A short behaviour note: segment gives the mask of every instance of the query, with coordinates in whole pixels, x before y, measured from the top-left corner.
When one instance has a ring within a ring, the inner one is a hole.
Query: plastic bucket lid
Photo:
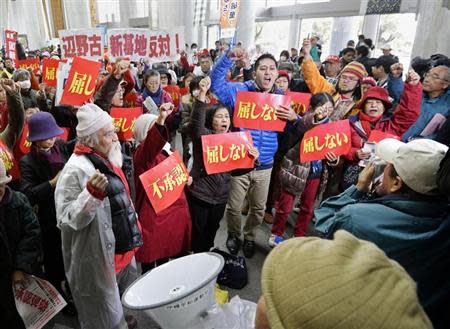
[[[208,252],[195,254],[176,259],[160,266],[145,274],[128,287],[123,295],[122,300],[124,306],[131,309],[142,310],[155,308],[173,303],[191,294],[205,286],[217,277],[224,265],[224,261],[223,257],[215,253]]]

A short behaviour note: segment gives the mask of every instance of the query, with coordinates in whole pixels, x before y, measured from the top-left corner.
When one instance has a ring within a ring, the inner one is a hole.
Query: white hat
[[[376,147],[376,153],[379,157],[393,165],[398,174],[408,187],[421,194],[432,194],[437,187],[437,174],[441,161],[444,157],[448,149],[445,145],[429,139],[416,139],[406,143],[394,139],[388,138],[379,142]]]
[[[85,137],[90,135],[94,133],[111,123],[112,123],[112,119],[109,114],[96,105],[91,103],[89,103],[84,105],[78,109],[77,114],[78,123],[76,127],[77,135],[79,137]]]
[[[390,44],[386,44],[382,47],[380,48],[383,50],[392,50],[392,48]]]
[[[2,159],[0,159],[0,184],[4,184],[9,183],[12,179],[12,177],[7,174],[5,166]]]
[[[153,114],[145,113],[147,114],[142,114],[135,122],[135,124],[133,128],[133,133],[135,140],[136,145],[139,145],[146,137],[151,124],[157,119],[157,116]]]

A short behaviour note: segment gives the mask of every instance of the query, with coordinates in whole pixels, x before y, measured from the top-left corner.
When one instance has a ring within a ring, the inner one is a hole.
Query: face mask
[[[192,94],[194,97],[198,97],[200,93],[200,90],[194,90],[192,93]]]
[[[30,80],[23,80],[25,81],[20,81],[18,82],[22,90],[23,89],[29,89],[31,87],[31,83]]]
[[[197,48],[192,48],[192,52],[196,52],[197,50]]]
[[[281,56],[280,59],[282,61],[286,61],[287,57],[286,59],[286,56]]]

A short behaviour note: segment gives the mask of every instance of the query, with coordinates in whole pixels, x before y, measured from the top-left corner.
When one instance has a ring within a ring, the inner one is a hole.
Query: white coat
[[[73,154],[63,169],[55,190],[55,201],[58,225],[62,233],[62,248],[65,270],[77,309],[81,329],[126,329],[127,325],[125,321],[114,268],[115,240],[111,223],[111,214],[109,201],[107,197],[103,201],[91,196],[86,187],[87,181],[95,173],[95,169],[91,162],[83,155]]]

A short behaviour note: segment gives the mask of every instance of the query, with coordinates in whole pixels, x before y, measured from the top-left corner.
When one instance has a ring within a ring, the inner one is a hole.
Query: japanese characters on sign
[[[248,152],[249,146],[254,145],[250,134],[247,130],[246,132],[239,132],[220,134],[203,135],[202,138],[203,160],[207,173],[212,174],[231,171],[232,170],[242,168],[253,168],[254,164],[254,159],[249,157]]]
[[[5,53],[6,57],[15,60],[17,56],[16,55],[16,48],[17,32],[12,30],[5,29],[4,32],[4,37]]]
[[[265,93],[245,92],[238,92],[233,116],[234,127],[275,131],[283,131],[287,122],[276,117],[276,110],[279,106],[283,106],[289,108],[292,99],[288,96]]]
[[[26,70],[30,67],[35,75],[39,70],[40,68],[40,62],[39,58],[34,58],[32,59],[20,60],[16,60],[15,63],[16,68],[24,69]]]
[[[156,166],[139,176],[140,180],[153,207],[156,213],[159,213],[174,203],[180,196],[183,192],[184,187],[189,178],[189,174],[184,164],[178,151],[175,151],[174,153]]]
[[[400,137],[393,134],[392,134],[378,130],[372,130],[369,137],[367,141],[369,143],[377,143],[384,139],[388,138],[392,138],[400,140]]]
[[[10,171],[14,165],[14,160],[13,156],[11,152],[4,142],[0,138],[0,157],[4,164],[6,171]]]
[[[103,59],[104,41],[102,31],[101,29],[79,29],[75,30],[59,30],[59,36],[61,44],[62,56],[64,58],[83,57],[95,60],[99,60]]]
[[[181,101],[181,94],[180,89],[178,86],[174,85],[168,85],[163,88],[165,91],[169,93],[175,106],[175,111],[178,111]]]
[[[113,119],[113,123],[116,128],[117,135],[120,141],[125,141],[133,139],[133,128],[135,124],[136,119],[142,114],[142,107],[136,107],[134,108],[111,108],[110,114]]]
[[[184,42],[184,32],[183,28],[177,28],[171,31],[153,31],[146,29],[128,29],[111,29],[107,31],[107,38],[109,46],[109,53],[112,60],[114,60],[118,57],[126,57],[133,61],[137,61],[143,58],[149,57],[152,62],[172,61],[176,59],[179,50],[183,48]]]
[[[77,57],[73,59],[73,60],[68,79],[63,91],[60,103],[66,105],[82,105],[94,95],[96,81],[101,67],[101,63]]]
[[[221,0],[220,13],[220,38],[231,38],[234,36],[236,29],[240,6],[240,0]]]
[[[290,96],[291,98],[291,104],[292,108],[297,114],[301,115],[305,114],[308,110],[310,102],[311,95],[310,93],[306,93],[296,92],[287,91],[285,96]]]
[[[341,120],[334,122],[320,125],[306,132],[302,140],[300,147],[300,161],[303,163],[315,160],[321,160],[326,158],[325,156],[328,152],[332,152],[337,156],[348,153],[351,148],[351,134],[349,120]]]
[[[44,58],[43,62],[42,75],[42,82],[49,86],[56,87],[57,83],[57,74],[58,66],[60,61],[59,60],[51,59]]]

